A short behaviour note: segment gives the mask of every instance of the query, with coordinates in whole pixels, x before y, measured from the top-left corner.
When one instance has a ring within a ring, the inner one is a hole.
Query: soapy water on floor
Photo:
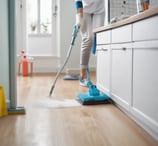
[[[41,98],[37,100],[29,102],[27,105],[28,106],[34,108],[64,108],[73,107],[77,107],[81,106],[81,103],[75,99],[64,99],[62,100],[54,99],[47,97],[49,98]]]

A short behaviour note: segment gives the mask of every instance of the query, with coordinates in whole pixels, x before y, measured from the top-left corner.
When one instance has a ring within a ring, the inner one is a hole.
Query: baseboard
[[[132,107],[130,112],[132,115],[132,119],[137,123],[154,138],[158,141],[158,123],[143,113],[137,109],[133,107]]]
[[[66,72],[67,75],[71,75],[78,76],[80,73],[80,69],[78,68],[68,68],[67,67]]]

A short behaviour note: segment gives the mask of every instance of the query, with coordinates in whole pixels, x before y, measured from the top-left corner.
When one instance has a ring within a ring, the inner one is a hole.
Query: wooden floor
[[[18,105],[25,106],[26,110],[26,114],[22,115],[8,116],[0,118],[0,146],[158,146],[158,143],[151,138],[146,132],[130,119],[116,107],[112,104],[108,104],[93,106],[81,106],[60,108],[49,108],[42,106],[33,106],[37,104],[30,104],[33,103],[37,103],[41,98],[44,102],[48,97],[49,92],[53,78],[53,75],[34,75],[31,77],[23,77],[19,76],[17,79],[18,87]],[[52,100],[57,99],[57,100],[68,99],[76,99],[77,93],[87,92],[87,88],[79,86],[78,81],[64,81],[61,76],[57,82],[53,95]],[[95,78],[93,76],[92,80],[95,82]]]

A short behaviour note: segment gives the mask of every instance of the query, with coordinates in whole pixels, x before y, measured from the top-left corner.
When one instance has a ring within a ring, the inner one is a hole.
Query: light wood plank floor
[[[31,77],[23,77],[19,76],[17,80],[18,86],[18,105],[26,106],[26,114],[24,115],[7,116],[0,119],[0,146],[158,146],[158,143],[153,139],[141,128],[117,108],[113,105],[109,104],[93,106],[83,106],[75,107],[57,108],[35,107],[29,103],[35,103],[42,99],[44,100],[47,99],[53,78],[53,75],[34,75]],[[57,83],[53,95],[52,100],[55,99],[61,100],[62,99],[76,99],[77,93],[87,92],[87,88],[79,86],[78,81],[66,81],[62,80],[62,74]],[[95,83],[95,73],[92,79]]]

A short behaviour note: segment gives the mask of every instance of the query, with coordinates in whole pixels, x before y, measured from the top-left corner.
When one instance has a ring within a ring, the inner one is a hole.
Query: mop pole
[[[73,31],[71,42],[69,49],[67,53],[66,58],[63,65],[62,66],[58,71],[53,82],[51,89],[49,93],[49,96],[50,98],[54,89],[58,78],[60,74],[64,68],[68,61],[70,57],[72,49],[74,45],[75,39],[76,39],[79,28],[79,26],[78,28],[75,24]]]

